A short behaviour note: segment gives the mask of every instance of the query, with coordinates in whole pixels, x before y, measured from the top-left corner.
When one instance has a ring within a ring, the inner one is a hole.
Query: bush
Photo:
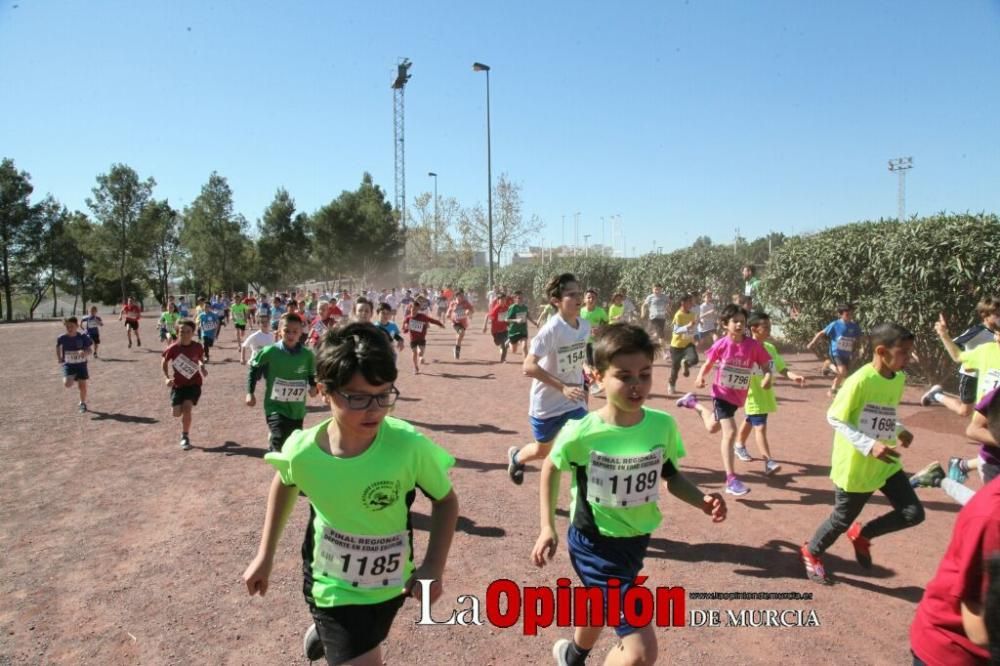
[[[915,350],[920,361],[911,365],[911,373],[938,381],[954,379],[956,368],[932,329],[940,311],[947,315],[953,335],[976,321],[975,304],[984,296],[1000,293],[1000,219],[995,215],[939,215],[903,223],[893,220],[854,223],[809,236],[789,239],[773,255],[761,284],[760,302],[767,307],[789,343],[803,346],[816,332],[836,317],[835,304],[845,301],[857,303],[856,319],[865,331],[882,322],[895,321],[917,334]]]
[[[621,287],[638,302],[649,293],[654,282],[662,284],[666,293],[675,299],[686,293],[699,295],[707,289],[711,289],[718,302],[728,302],[730,295],[736,292],[742,293],[743,283],[740,271],[745,261],[734,252],[731,246],[712,245],[685,248],[666,254],[651,254],[629,261],[621,280]]]

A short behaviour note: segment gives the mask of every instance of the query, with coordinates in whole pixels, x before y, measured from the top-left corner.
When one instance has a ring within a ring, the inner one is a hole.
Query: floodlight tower
[[[393,90],[394,130],[395,162],[395,205],[399,215],[405,238],[407,226],[405,185],[405,157],[404,134],[404,118],[405,114],[404,97],[405,86],[411,77],[409,70],[412,64],[408,58],[401,58],[397,65],[397,75],[391,86]]]
[[[888,167],[891,172],[898,172],[898,219],[900,223],[905,222],[905,180],[906,172],[913,167],[913,157],[905,157],[888,160]]]

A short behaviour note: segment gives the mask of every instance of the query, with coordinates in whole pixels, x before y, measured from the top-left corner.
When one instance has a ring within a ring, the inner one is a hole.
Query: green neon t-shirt
[[[891,446],[896,446],[896,409],[901,399],[905,385],[905,373],[898,371],[892,379],[884,378],[871,364],[867,364],[851,375],[844,383],[828,411],[828,417],[833,417],[881,443]],[[887,463],[871,456],[862,455],[840,432],[835,432],[830,477],[838,487],[849,492],[873,492],[881,488],[890,476],[902,468],[899,460]]]
[[[235,323],[242,325],[246,324],[249,307],[244,303],[238,303],[230,306],[230,312]]]
[[[300,345],[294,353],[287,350],[281,342],[266,346],[257,352],[251,362],[251,373],[260,372],[266,381],[264,404],[265,415],[280,414],[294,420],[304,420],[306,412],[306,403],[309,387],[309,380],[315,376],[315,356],[311,350]]]
[[[166,311],[162,313],[159,320],[160,326],[168,331],[173,331],[176,327],[177,322],[182,318],[179,313]]]
[[[307,602],[319,607],[380,603],[401,595],[404,584],[414,571],[409,524],[410,508],[418,488],[433,501],[443,499],[453,488],[447,472],[456,463],[453,456],[402,420],[386,416],[374,440],[363,454],[349,458],[334,457],[322,450],[317,443],[326,438],[331,419],[291,435],[280,452],[266,453],[265,460],[277,470],[283,484],[296,487],[308,497],[311,506],[310,519],[302,549],[305,581],[304,590]]]
[[[976,370],[978,379],[977,383],[976,402],[980,401],[985,394],[1000,385],[1000,343],[987,343],[978,346],[971,350],[961,352],[960,357],[963,367]]]
[[[549,457],[558,470],[572,472],[571,501],[571,522],[578,530],[591,533],[596,529],[602,536],[629,537],[652,533],[663,519],[657,501],[668,461],[676,468],[678,460],[686,454],[673,416],[661,411],[643,407],[643,420],[635,426],[621,427],[605,423],[595,411],[582,419],[569,421],[558,436]]]
[[[609,305],[608,312],[609,320],[611,323],[615,323],[621,321],[624,314],[624,304],[618,305],[613,303]]]
[[[598,306],[591,310],[585,308],[581,308],[579,316],[589,322],[591,326],[591,331],[608,324],[609,320],[608,314],[604,308]],[[594,339],[593,333],[587,339],[587,343],[593,343]]]
[[[526,337],[528,332],[527,322],[528,308],[522,304],[512,304],[507,312],[508,330],[508,337],[515,336],[519,336]]]
[[[745,414],[750,415],[758,415],[769,414],[777,411],[777,403],[773,383],[775,376],[785,371],[787,366],[773,344],[769,341],[764,341],[763,346],[772,358],[770,369],[772,376],[772,387],[764,390],[761,385],[763,374],[758,367],[751,376],[750,385],[745,405]]]

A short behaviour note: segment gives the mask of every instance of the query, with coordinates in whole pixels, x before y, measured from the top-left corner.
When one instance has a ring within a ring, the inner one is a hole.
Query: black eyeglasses
[[[368,410],[373,401],[377,403],[379,407],[384,408],[393,406],[401,393],[393,385],[388,392],[380,394],[348,394],[338,390],[332,391],[346,400],[348,408],[352,410]]]

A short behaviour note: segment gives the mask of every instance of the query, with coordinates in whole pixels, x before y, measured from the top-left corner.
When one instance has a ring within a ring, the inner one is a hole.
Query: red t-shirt
[[[203,357],[204,352],[201,344],[196,342],[183,346],[178,341],[165,348],[162,357],[168,359],[170,365],[173,369],[173,387],[178,388],[188,386],[198,386],[202,385],[203,380],[199,365]]]
[[[403,331],[409,333],[411,342],[418,342],[426,339],[428,324],[432,323],[439,326],[443,326],[441,322],[423,313],[419,313],[413,316],[405,316],[403,324]]]
[[[244,299],[244,304],[250,309],[255,309],[257,306],[257,299],[253,297],[249,297]]]
[[[141,313],[141,309],[138,304],[128,305],[126,304],[122,306],[122,311],[124,314],[126,320],[139,320]]]
[[[988,648],[975,645],[967,638],[962,625],[960,604],[963,599],[982,603],[987,588],[986,563],[990,557],[1000,551],[1000,477],[979,490],[959,513],[955,523],[951,540],[934,577],[927,586],[910,629],[910,647],[916,655],[930,666],[971,666],[989,663]]]
[[[491,334],[507,333],[508,328],[508,322],[506,316],[512,302],[505,299],[497,299],[493,304],[488,315],[491,321]]]
[[[469,301],[464,299],[462,300],[454,299],[451,304],[451,318],[453,322],[458,323],[465,321],[474,309],[472,305]]]

